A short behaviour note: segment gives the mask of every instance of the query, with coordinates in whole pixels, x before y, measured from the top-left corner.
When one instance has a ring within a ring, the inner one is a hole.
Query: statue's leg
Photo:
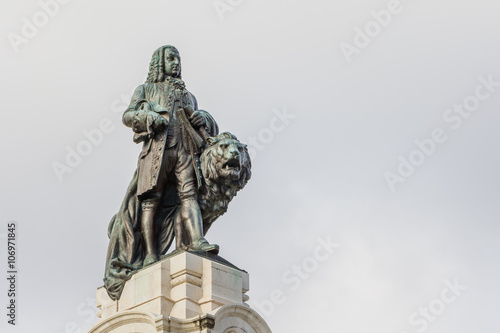
[[[180,210],[177,210],[179,211],[175,214],[174,223],[174,229],[176,241],[176,250],[181,251],[187,250],[189,246],[189,242],[183,223],[182,218],[181,220]]]
[[[141,205],[142,209],[141,224],[141,231],[142,233],[145,251],[145,255],[143,263],[143,267],[144,267],[158,261],[156,238],[156,234],[154,226],[155,216],[158,210],[159,205],[161,197],[157,196],[155,197],[149,198],[142,201]]]
[[[215,244],[209,244],[207,240],[203,236],[203,226],[200,209],[196,198],[187,198],[185,199],[181,199],[180,211],[180,215],[183,222],[183,225],[189,238],[190,244],[189,249],[195,251],[200,251],[211,252],[217,254],[219,251],[219,246]]]
[[[176,169],[177,160],[179,145],[174,146],[165,149],[163,157],[163,163],[162,167],[165,171],[161,175],[165,177],[164,186],[166,188],[167,181],[170,182],[176,179],[175,171]],[[187,250],[189,246],[189,242],[187,238],[186,232],[180,215],[180,204],[179,206],[174,214],[173,220],[174,226],[173,225],[176,245],[176,251],[182,251]],[[163,194],[169,196],[175,195],[175,193],[170,192]],[[177,198],[169,198],[173,200]]]
[[[206,223],[204,220],[203,225],[203,235],[205,236],[207,233],[212,224],[213,223]]]
[[[190,244],[189,249],[195,251],[200,251],[211,252],[217,254],[219,250],[219,246],[215,244],[209,244],[207,240],[203,237],[203,224],[201,212],[197,199],[198,195],[197,181],[192,159],[191,155],[179,149],[179,153],[176,165],[175,171],[177,182],[177,188],[180,201],[179,213],[182,223],[189,238]]]

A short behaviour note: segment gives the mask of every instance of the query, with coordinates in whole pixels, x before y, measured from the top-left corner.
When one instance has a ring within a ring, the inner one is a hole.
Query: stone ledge
[[[105,319],[127,310],[145,311],[165,316],[171,316],[181,319],[185,319],[211,312],[225,305],[234,304],[248,306],[243,302],[249,299],[245,293],[249,290],[249,278],[248,273],[240,269],[218,256],[212,254],[185,251],[163,256],[160,261],[138,271],[126,282],[120,299],[116,301],[109,298],[104,287],[97,289],[97,306],[100,310],[99,317]]]
[[[146,333],[231,333],[271,333],[271,330],[262,317],[253,310],[243,305],[226,305],[210,313],[186,319],[181,319],[160,315],[145,311],[138,311],[130,310],[119,313],[99,322],[90,329],[88,333],[133,333],[137,332]]]

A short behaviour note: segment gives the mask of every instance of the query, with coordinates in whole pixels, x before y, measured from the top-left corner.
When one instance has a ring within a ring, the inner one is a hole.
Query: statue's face
[[[165,53],[165,73],[167,76],[178,77],[180,73],[181,68],[180,63],[180,55],[176,52],[170,49],[167,49]]]

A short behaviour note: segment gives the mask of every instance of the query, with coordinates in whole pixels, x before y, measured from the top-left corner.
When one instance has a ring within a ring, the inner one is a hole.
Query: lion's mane
[[[242,144],[234,135],[228,132],[224,132],[214,137],[209,138],[207,147],[203,152],[200,159],[203,177],[205,182],[202,193],[199,198],[200,207],[202,212],[205,232],[215,220],[226,212],[229,203],[237,193],[237,192],[243,188],[251,177],[251,160],[246,145]],[[224,169],[230,159],[232,170]],[[236,158],[235,148],[239,152]],[[237,167],[237,160],[240,165]]]

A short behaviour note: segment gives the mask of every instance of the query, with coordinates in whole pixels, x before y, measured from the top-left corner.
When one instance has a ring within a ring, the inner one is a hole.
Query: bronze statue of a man
[[[147,80],[135,90],[130,104],[123,116],[123,123],[134,131],[134,143],[143,142],[143,147],[139,157],[138,166],[119,211],[111,220],[108,230],[110,241],[108,250],[104,282],[110,296],[115,299],[119,298],[125,281],[133,271],[158,261],[159,256],[167,251],[176,235],[177,249],[218,253],[219,249],[217,245],[208,243],[204,237],[202,213],[200,209],[199,198],[200,189],[203,185],[203,177],[199,159],[202,146],[206,144],[204,136],[210,136],[213,142],[218,133],[218,126],[209,113],[198,109],[196,98],[186,89],[181,76],[181,65],[179,52],[175,47],[169,45],[161,47],[154,52],[150,65]],[[247,149],[242,146],[232,150],[238,152]],[[236,163],[232,161],[231,166],[235,168]],[[228,135],[223,138],[231,139]]]
[[[197,201],[199,184],[195,160],[198,150],[190,147],[191,136],[185,134],[187,132],[207,126],[209,122],[215,123],[206,111],[196,111],[187,119],[186,114],[181,115],[177,110],[189,108],[197,110],[196,98],[186,89],[181,77],[181,66],[179,51],[174,46],[163,46],[156,51],[151,62],[147,82],[136,89],[129,107],[123,115],[123,121],[126,126],[131,127],[136,134],[136,140],[145,140],[139,160],[139,174],[137,194],[141,202],[142,209],[141,226],[145,252],[144,267],[158,260],[155,238],[154,219],[169,181],[175,183],[180,204],[180,215],[181,223],[188,232],[191,250],[218,252],[218,246],[209,244],[203,237],[202,219],[199,205]]]

